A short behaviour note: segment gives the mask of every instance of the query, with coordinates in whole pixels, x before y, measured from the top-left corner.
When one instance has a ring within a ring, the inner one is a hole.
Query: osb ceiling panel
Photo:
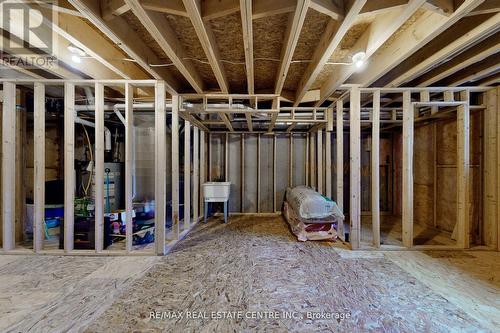
[[[210,65],[194,28],[189,18],[173,15],[165,15],[166,19],[176,34],[179,40],[185,49],[186,56],[191,59],[186,59],[186,61],[191,61],[193,65],[203,80],[206,86],[206,90],[219,90],[219,87]]]
[[[151,35],[144,27],[137,17],[130,11],[128,11],[121,16],[137,34],[146,45],[148,45],[153,52],[160,60],[162,64],[171,64],[172,62]],[[167,69],[175,81],[179,82],[179,84],[183,91],[191,91],[192,89],[188,82],[175,66],[169,66]]]
[[[239,12],[233,14],[215,19],[210,21],[209,25],[212,30],[216,40],[222,62],[230,87],[230,91],[233,93],[247,93],[245,60],[245,56],[241,21],[241,17]]]
[[[309,9],[306,16],[292,59],[295,61],[307,61],[311,60],[316,49],[330,19],[330,17],[311,9]],[[284,85],[284,89],[295,90],[307,67],[308,63],[304,62],[305,63],[292,63],[288,72]]]
[[[288,14],[282,14],[255,20],[253,22],[254,56],[255,90],[270,89],[274,89],[276,74],[279,67],[279,61],[280,56],[287,24],[288,20]]]

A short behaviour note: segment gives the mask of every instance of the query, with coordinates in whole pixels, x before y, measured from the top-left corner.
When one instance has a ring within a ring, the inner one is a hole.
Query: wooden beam
[[[16,185],[16,161],[14,157],[16,152],[16,87],[15,83],[5,82],[3,84],[2,126],[2,213],[3,227],[2,232],[3,240],[3,251],[15,250],[15,227]]]
[[[247,123],[248,130],[251,132],[253,132],[253,129],[252,118],[251,114],[247,113],[245,113],[245,115]]]
[[[366,86],[370,85],[394,68],[403,61],[441,33],[450,27],[459,20],[484,1],[482,0],[465,0],[455,12],[449,16],[444,16],[431,12],[426,12],[413,23],[410,28],[406,29],[396,36],[389,47],[380,50],[370,58],[368,67],[362,72],[358,73],[352,77],[351,81]]]
[[[350,217],[350,243],[352,249],[357,249],[360,247],[361,217],[361,174],[360,170],[361,166],[361,161],[360,157],[361,149],[360,104],[360,91],[358,86],[355,86],[350,89],[350,116],[349,120],[350,134]]]
[[[428,86],[472,65],[496,53],[500,52],[500,33],[497,33],[480,43],[470,48],[428,72],[418,78],[418,85],[423,87]]]
[[[316,48],[311,61],[301,79],[298,85],[296,93],[294,106],[297,106],[316,79],[331,56],[333,52],[338,46],[352,25],[355,21],[357,16],[366,2],[366,0],[353,0],[351,6],[346,11],[346,15],[340,24],[335,21],[330,21],[327,26],[325,31],[317,47]]]
[[[385,0],[383,1],[367,1],[361,10],[360,14],[379,14],[383,12],[390,11],[407,5],[409,0]]]
[[[267,0],[253,0],[253,12],[252,19],[254,20],[272,16],[286,13],[290,13],[294,11],[297,4],[297,0],[275,0],[271,1]]]
[[[204,87],[203,81],[197,72],[191,61],[183,60],[187,57],[186,52],[182,44],[178,39],[175,32],[170,26],[163,14],[147,11],[141,5],[139,0],[125,0],[129,7],[145,28],[151,35],[179,71],[186,79],[189,82],[196,92],[203,93]]]
[[[104,85],[101,83],[96,83],[95,86],[95,149],[94,184],[94,191],[95,195],[94,199],[95,213],[94,223],[95,231],[95,249],[96,253],[102,252],[104,243],[104,202],[105,198],[104,193],[104,184],[105,180],[104,175],[105,172],[104,167],[104,126]]]
[[[192,197],[193,205],[192,203],[193,217],[193,223],[195,224],[199,222],[199,202],[200,188],[199,177],[200,173],[199,148],[199,130],[195,125],[193,128],[193,176]]]
[[[298,40],[300,35],[310,2],[310,0],[298,0],[294,14],[289,16],[289,19],[280,58],[280,64],[277,75],[275,87],[275,94],[280,95],[285,81]]]
[[[249,94],[254,94],[254,71],[253,48],[253,39],[252,16],[252,1],[244,0],[240,0],[243,38],[245,55],[245,60],[247,79],[247,89]],[[250,130],[251,125],[249,125]],[[247,119],[248,122],[248,116]]]
[[[239,0],[205,0],[200,3],[203,20],[206,22],[238,12],[240,9],[240,4]]]
[[[413,152],[414,130],[414,112],[411,100],[411,94],[409,90],[403,93],[403,142],[402,175],[403,180],[402,185],[402,236],[403,246],[410,248],[413,246]]]
[[[189,121],[185,121],[184,132],[184,225],[184,230],[189,230],[191,223],[191,203],[190,205],[191,197],[191,158],[190,160],[191,148],[190,144],[191,136],[191,126]]]
[[[371,159],[371,187],[372,221],[373,243],[374,247],[380,247],[380,170],[380,91],[378,90],[373,93],[373,103],[372,126],[372,136]]]
[[[74,247],[74,200],[75,178],[74,166],[75,152],[75,128],[74,124],[75,110],[75,87],[73,83],[66,82],[64,85],[64,197],[64,249],[67,254],[72,251]]]
[[[45,205],[45,85],[41,83],[34,83],[34,96],[33,100],[34,106],[34,187],[34,198],[33,237],[34,241],[33,246],[35,252],[39,252],[43,249],[44,229]]]
[[[133,178],[134,154],[134,128],[133,105],[133,94],[134,88],[129,82],[125,86],[125,199],[126,231],[126,251],[131,253],[133,246],[133,221],[132,217],[133,211]]]
[[[399,86],[416,78],[430,69],[437,64],[444,62],[450,57],[460,51],[474,44],[478,39],[495,31],[498,27],[498,23],[500,20],[500,14],[498,14],[480,24],[475,28],[459,37],[454,41],[446,45],[437,52],[430,55],[422,61],[416,64],[400,75],[389,83],[388,86],[393,87]]]
[[[221,62],[218,48],[211,28],[203,21],[200,2],[196,0],[182,0],[195,30],[199,40],[205,52],[207,58],[210,64],[220,88],[223,93],[228,93],[229,87],[227,79]]]
[[[374,21],[367,30],[358,40],[352,48],[352,53],[359,51],[364,51],[367,58],[371,57],[423,4],[426,0],[410,0],[407,6],[389,13]],[[342,66],[327,79],[321,88],[321,95],[319,101],[315,104],[319,106],[353,74],[357,71],[357,66],[353,64],[348,66]]]
[[[330,0],[311,0],[310,4],[310,8],[316,11],[331,17],[334,20],[340,20],[343,16],[344,12],[343,7],[343,2],[341,1],[338,2]]]
[[[227,114],[220,112],[218,114],[221,119],[224,123],[228,129],[229,131],[234,132],[234,129],[232,125],[230,120],[229,119]]]
[[[98,0],[67,0],[98,29],[127,54],[148,73],[154,78],[158,80],[166,80],[166,90],[171,94],[175,94],[178,88],[178,83],[173,80],[170,71],[163,67],[151,67],[150,64],[160,64],[162,61],[133,29],[128,22],[121,17],[115,17],[113,20],[107,21],[103,19],[100,13],[100,5]]]
[[[481,15],[486,14],[495,13],[500,11],[500,0],[489,0],[482,3],[482,4],[478,6],[472,11],[468,14],[468,16],[477,15]]]
[[[469,98],[469,92],[465,91],[460,94],[462,99],[466,104],[462,105],[457,108],[457,232],[457,245],[462,248],[469,248],[470,236],[470,218],[469,214],[470,196],[470,170],[469,166],[470,162],[470,121]]]
[[[166,204],[166,124],[165,95],[166,87],[164,81],[158,81],[155,85],[155,253],[158,255],[166,255]],[[179,226],[178,213],[179,209],[178,205],[179,195],[178,169],[179,165],[178,156],[179,145],[178,138],[178,99],[177,95],[172,95],[172,122],[171,126],[172,136],[172,199],[172,229],[175,235],[175,239],[178,239],[178,230]]]
[[[125,13],[126,12],[130,9],[129,5],[123,0],[105,0],[101,2],[101,16],[106,20],[110,20]]]
[[[188,17],[187,13],[182,0],[171,0],[167,1],[161,0],[141,0],[141,5],[149,11],[153,11],[162,13]]]
[[[442,15],[451,15],[453,12],[455,8],[454,4],[454,0],[427,0],[427,2],[424,7],[425,8],[436,12]]]
[[[457,73],[444,81],[448,86],[457,86],[462,85],[468,82],[474,82],[478,80],[496,73],[500,72],[500,66],[498,62],[498,55],[493,55],[488,58],[481,61]]]

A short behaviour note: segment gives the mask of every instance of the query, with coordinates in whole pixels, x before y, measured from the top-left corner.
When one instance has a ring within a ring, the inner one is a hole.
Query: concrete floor
[[[438,251],[375,252],[346,250],[343,244],[327,242],[298,243],[281,217],[258,218],[245,216],[232,218],[227,226],[214,219],[205,225],[201,224],[166,257],[97,257],[0,256],[0,332],[7,332],[148,332],[180,330],[193,331],[360,331],[494,332],[500,325],[500,253],[475,251],[460,252]],[[334,318],[307,318],[308,314]],[[227,320],[220,316],[233,316]]]

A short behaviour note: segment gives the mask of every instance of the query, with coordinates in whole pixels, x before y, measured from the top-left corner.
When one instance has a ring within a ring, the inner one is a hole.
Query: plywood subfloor
[[[451,233],[428,226],[415,223],[413,232],[414,236],[414,245],[432,245],[455,246],[457,241],[451,239]],[[380,230],[381,244],[386,245],[403,246],[402,239],[402,222],[400,216],[382,215],[380,223]],[[361,241],[365,244],[370,244],[373,242],[372,221],[371,216],[362,216]]]
[[[420,331],[445,332],[453,331],[493,332],[500,324],[500,252],[465,252],[375,252],[347,250],[341,243],[321,242],[298,243],[281,217],[262,217],[244,216],[231,218],[226,226],[218,219],[199,225],[165,257],[95,258],[0,256],[0,331],[56,332],[69,330],[90,332],[223,331],[374,331],[405,332]],[[211,311],[241,311],[246,314],[256,311],[291,311],[302,316],[308,312],[349,312],[353,318],[341,320],[269,319],[210,320]],[[208,315],[209,319],[150,319],[150,311],[170,312],[199,311]]]

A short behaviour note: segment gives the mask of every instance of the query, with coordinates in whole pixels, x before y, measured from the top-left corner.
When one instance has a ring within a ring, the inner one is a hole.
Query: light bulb
[[[79,56],[75,55],[73,55],[71,59],[72,59],[73,62],[77,63],[81,63],[81,58]]]

